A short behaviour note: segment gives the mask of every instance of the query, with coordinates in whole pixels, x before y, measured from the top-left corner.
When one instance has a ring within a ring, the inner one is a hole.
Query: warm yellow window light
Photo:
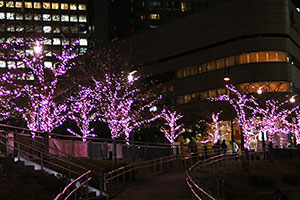
[[[79,10],[86,10],[86,5],[84,4],[79,4],[78,7]]]
[[[0,7],[3,7],[4,5],[4,1],[0,1]]]
[[[70,4],[70,10],[77,10],[77,5],[75,4]]]
[[[66,3],[61,3],[61,9],[64,10],[68,10],[68,4]]]
[[[22,8],[22,2],[18,1],[16,2],[15,3],[15,7],[18,8]]]
[[[37,9],[41,9],[41,3],[39,2],[34,2],[34,8]]]
[[[25,8],[32,8],[32,2],[25,2]]]
[[[43,2],[43,9],[50,9],[50,3],[48,2]]]
[[[52,9],[56,9],[55,10],[59,9],[59,3],[52,3]]]
[[[12,1],[7,1],[6,3],[6,7],[10,8],[14,8],[14,2]]]
[[[160,15],[158,14],[150,14],[150,19],[155,19],[156,20],[160,19]]]

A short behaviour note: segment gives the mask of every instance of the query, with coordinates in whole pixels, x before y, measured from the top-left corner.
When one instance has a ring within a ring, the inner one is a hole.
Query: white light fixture
[[[295,97],[298,95],[294,95],[289,99],[290,103],[295,103],[296,101]]]
[[[263,90],[262,92],[262,87],[259,87],[258,91],[257,89],[257,92],[259,95],[262,94]]]
[[[39,42],[36,42],[36,44],[33,48],[34,52],[37,54],[41,54],[43,49]]]
[[[135,70],[131,72],[128,74],[128,81],[130,82],[134,80],[134,78],[133,74],[137,72],[137,70]]]

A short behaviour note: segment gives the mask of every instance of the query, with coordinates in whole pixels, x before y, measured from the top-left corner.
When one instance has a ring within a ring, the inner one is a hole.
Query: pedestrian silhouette
[[[222,153],[225,154],[227,152],[227,148],[226,141],[224,138],[221,145],[222,151]]]
[[[220,141],[219,140],[214,144],[213,149],[215,154],[219,154],[220,152]]]

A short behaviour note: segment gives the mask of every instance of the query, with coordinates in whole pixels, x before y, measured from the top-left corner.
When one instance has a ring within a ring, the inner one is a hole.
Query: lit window
[[[23,20],[23,15],[19,13],[16,13],[16,20]]]
[[[15,32],[15,27],[12,25],[8,25],[7,28],[7,32]]]
[[[68,10],[68,4],[66,3],[61,3],[61,9],[64,10]]]
[[[15,3],[15,7],[18,8],[22,8],[23,6],[22,7],[22,2],[18,1],[16,2]]]
[[[41,9],[41,3],[39,2],[34,2],[34,8],[37,9]]]
[[[197,75],[198,73],[198,66],[196,65],[194,66],[192,66],[191,69],[191,76]]]
[[[53,33],[60,33],[60,27],[54,27],[53,29]]]
[[[88,44],[87,39],[80,39],[80,43],[79,41],[80,46],[87,46]]]
[[[243,54],[239,55],[239,64],[243,64],[248,63],[247,54]]]
[[[60,38],[53,38],[53,45],[61,45],[61,41]]]
[[[181,11],[184,12],[188,11],[190,8],[190,7],[187,2],[181,2]]]
[[[79,4],[78,6],[78,10],[86,10],[86,5],[84,4]]]
[[[63,39],[63,44],[66,45],[70,45],[70,40],[68,39]]]
[[[4,5],[4,1],[0,1],[0,7],[3,7]]]
[[[6,13],[6,19],[10,20],[14,20],[14,13]]]
[[[45,55],[48,57],[52,57],[52,52],[50,51],[51,52],[47,52]],[[50,43],[51,45],[51,42]]]
[[[267,56],[266,52],[258,52],[258,56],[259,62],[267,62]]]
[[[215,61],[210,61],[212,62],[208,62],[207,65],[207,69],[208,71],[212,71],[216,69],[216,65]]]
[[[70,10],[77,10],[77,8],[76,4],[70,4]]]
[[[160,19],[160,15],[158,14],[150,14],[150,19],[157,20],[159,20]]]
[[[0,19],[5,19],[5,13],[1,12],[0,13]]]
[[[43,29],[44,33],[51,33],[51,26],[44,26]]]
[[[5,68],[6,66],[6,65],[5,61],[0,61],[0,68]]]
[[[44,64],[45,68],[51,68],[53,65],[54,64],[50,61],[45,61]]]
[[[202,73],[207,72],[207,64],[205,63],[200,65],[199,66],[199,73]]]
[[[25,13],[25,20],[32,20],[32,14],[27,13],[26,15]]]
[[[23,32],[24,30],[24,26],[20,25],[17,25],[16,27],[16,31],[19,32]]]
[[[145,15],[141,15],[140,18],[141,20],[145,20]]]
[[[43,9],[50,9],[50,3],[48,2],[43,2]]]
[[[80,49],[80,53],[84,53],[87,52],[87,48],[85,47],[81,47]]]
[[[220,59],[216,61],[216,68],[219,69],[226,67],[225,66],[225,59]]]
[[[35,21],[39,21],[42,20],[42,15],[40,14],[35,14],[34,19]]]
[[[17,68],[25,68],[25,66],[24,62],[18,61],[17,64]]]
[[[227,57],[226,60],[226,65],[227,67],[235,65],[235,57],[233,56],[229,57]]]
[[[78,20],[77,16],[75,15],[71,15],[70,17],[70,21],[73,22],[77,22]]]
[[[44,42],[45,45],[52,45],[52,43],[51,39],[45,39]]]
[[[10,69],[15,69],[16,67],[16,65],[14,61],[8,61],[7,63],[7,67]]]
[[[32,8],[32,2],[25,2],[25,8]]]
[[[52,16],[52,21],[60,21],[60,16],[55,14],[53,15]]]
[[[87,22],[87,20],[86,16],[82,15],[80,15],[79,18],[79,22]]]
[[[14,2],[12,1],[7,1],[6,3],[6,7],[9,8],[14,8]]]
[[[59,3],[52,3],[52,9],[56,9],[55,10],[59,9]]]
[[[43,21],[51,21],[51,15],[49,14],[43,14]]]
[[[189,103],[192,99],[190,93],[189,95],[185,95],[184,98],[184,103]]]
[[[191,72],[189,67],[185,68],[183,70],[183,77],[189,77]]]
[[[67,15],[61,15],[61,21],[64,22],[68,22],[69,20],[69,16]]]

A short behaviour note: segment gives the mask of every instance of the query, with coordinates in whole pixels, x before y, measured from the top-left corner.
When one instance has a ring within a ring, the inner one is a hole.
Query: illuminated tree
[[[283,145],[281,143],[282,138],[282,134],[288,134],[291,132],[290,123],[288,122],[288,118],[293,112],[299,108],[298,106],[293,108],[290,108],[290,103],[289,105],[288,101],[281,102],[273,100],[268,100],[267,99],[265,108],[257,108],[258,112],[262,117],[262,131],[266,131],[267,132],[269,137],[269,141],[274,142],[274,137],[277,133],[280,139],[279,144],[279,145]]]
[[[184,117],[181,115],[176,113],[176,111],[172,112],[169,110],[164,109],[161,113],[161,118],[165,120],[166,121],[163,127],[162,125],[160,131],[164,134],[167,140],[173,145],[173,144],[175,140],[180,134],[184,132],[183,128],[183,124],[178,125],[177,122],[179,120]]]
[[[105,78],[100,81],[94,80],[95,84],[95,98],[98,102],[99,116],[100,121],[107,123],[109,128],[111,132],[111,137],[114,139],[124,135],[128,143],[130,134],[135,130],[139,128],[145,124],[155,120],[160,116],[157,115],[153,116],[148,109],[153,106],[159,99],[147,92],[145,93],[139,89],[135,87],[135,83],[139,78],[139,76],[134,77],[131,81],[128,81],[127,74],[123,73],[117,74],[112,73],[110,74],[105,74]]]
[[[76,97],[71,96],[69,99],[69,105],[70,103],[69,110],[70,110],[69,115],[68,113],[70,119],[75,121],[82,134],[83,135],[80,135],[72,130],[68,128],[67,130],[74,135],[78,137],[82,137],[83,141],[86,141],[86,138],[90,136],[95,137],[96,135],[91,133],[95,130],[92,128],[90,128],[90,123],[95,121],[97,118],[97,112],[95,104],[94,95],[93,91],[89,88],[84,87],[80,87],[81,89],[78,93]]]
[[[28,42],[18,38],[14,38],[13,40],[5,42],[1,44],[2,49],[1,60],[6,60],[9,65],[6,72],[1,75],[0,80],[11,93],[16,94],[20,94],[16,100],[16,105],[15,109],[20,112],[27,123],[28,128],[33,131],[39,131],[50,132],[55,128],[63,123],[66,118],[65,112],[67,108],[63,100],[60,99],[62,96],[68,89],[62,89],[57,87],[61,77],[75,64],[73,61],[78,55],[75,51],[78,41],[69,47],[64,46],[60,54],[54,52],[50,52],[54,58],[55,57],[56,65],[44,67],[44,55],[49,52],[45,52],[43,49],[43,39]]]
[[[205,140],[200,143],[205,143],[212,142],[215,144],[219,139],[229,134],[230,133],[230,129],[228,125],[223,125],[222,126],[223,122],[222,120],[219,120],[219,115],[223,112],[221,111],[216,114],[212,113],[212,118],[213,122],[211,123],[209,123],[203,120],[200,120],[200,122],[204,122],[209,128],[208,133],[208,139]],[[227,131],[223,134],[222,135],[222,130],[226,130]]]
[[[298,110],[295,111],[295,115],[296,116],[292,117],[292,121],[293,122],[289,123],[289,128],[290,126],[291,131],[294,135],[296,139],[297,144],[300,144],[300,111]]]

